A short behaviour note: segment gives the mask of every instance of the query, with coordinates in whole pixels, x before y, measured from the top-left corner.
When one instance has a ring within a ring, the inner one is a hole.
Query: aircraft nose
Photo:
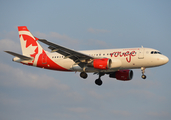
[[[164,64],[168,63],[169,59],[169,58],[165,56],[164,55],[161,59],[163,63]]]
[[[165,60],[164,58],[165,63],[168,63],[169,59],[169,58],[165,56]]]

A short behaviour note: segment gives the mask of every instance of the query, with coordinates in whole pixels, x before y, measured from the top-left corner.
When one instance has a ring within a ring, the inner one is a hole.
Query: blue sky
[[[156,49],[160,51],[171,59],[170,51],[171,37],[171,1],[167,0],[162,1],[158,0],[124,0],[116,1],[112,0],[98,1],[87,0],[87,1],[76,0],[70,1],[54,0],[46,1],[42,0],[32,1],[18,0],[12,1],[1,1],[0,8],[0,96],[0,119],[7,120],[17,120],[21,119],[30,120],[54,120],[58,119],[63,120],[73,120],[77,119],[88,120],[92,120],[97,119],[102,120],[106,119],[111,120],[115,119],[120,120],[125,120],[129,119],[136,120],[142,120],[146,119],[155,120],[166,120],[171,119],[171,102],[170,87],[171,83],[170,70],[171,66],[170,62],[163,66],[155,68],[146,69],[147,80],[141,80],[141,70],[134,70],[134,76],[133,80],[126,82],[118,81],[114,79],[110,79],[107,75],[102,77],[104,83],[101,87],[95,86],[94,81],[98,76],[90,74],[87,80],[83,80],[79,77],[79,73],[69,73],[46,70],[15,63],[11,61],[13,57],[3,52],[5,50],[9,50],[21,53],[20,43],[18,35],[17,26],[24,25],[36,36],[40,38],[44,38],[55,43],[77,50],[100,49],[114,48],[137,47],[143,46]],[[43,45],[46,50],[47,46]]]

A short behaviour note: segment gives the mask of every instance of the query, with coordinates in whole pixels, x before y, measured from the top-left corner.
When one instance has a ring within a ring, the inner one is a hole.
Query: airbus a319
[[[165,64],[169,61],[168,57],[163,55],[157,50],[150,48],[146,48],[142,47],[138,48],[132,48],[112,49],[92,50],[80,51],[76,51],[62,46],[48,41],[44,39],[40,39],[33,36],[26,26],[19,26],[18,29],[22,52],[22,55],[11,51],[4,51],[14,56],[13,61],[27,65],[43,68],[52,70],[72,72],[80,72],[80,77],[84,79],[88,77],[88,73],[93,73],[98,75],[98,77],[95,81],[95,85],[96,84],[100,86],[103,83],[100,77],[106,74],[111,78],[115,78],[122,81],[130,81],[133,77],[133,71],[130,69],[141,69],[142,73],[142,78],[146,80],[145,69],[147,68],[160,66]],[[51,51],[51,52],[46,51],[40,46],[39,42],[46,44]]]

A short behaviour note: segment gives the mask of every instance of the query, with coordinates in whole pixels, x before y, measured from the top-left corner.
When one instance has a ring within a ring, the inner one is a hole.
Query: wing
[[[56,52],[62,54],[64,56],[66,57],[64,58],[69,58],[73,60],[75,63],[86,62],[92,59],[94,59],[93,57],[80,52],[69,49],[59,45],[55,44],[44,39],[39,39],[39,41],[44,43],[50,46],[48,48],[52,50],[51,52]]]
[[[23,60],[33,60],[33,58],[29,57],[16,53],[9,51],[3,51],[17,57]]]

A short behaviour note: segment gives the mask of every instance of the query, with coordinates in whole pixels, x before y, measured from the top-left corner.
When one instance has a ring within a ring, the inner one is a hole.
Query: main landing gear
[[[141,66],[142,76],[141,75],[142,79],[146,79],[146,75],[144,75],[145,71],[145,69],[146,68],[142,67]]]
[[[99,86],[101,86],[103,82],[102,83],[101,76],[105,75],[103,74],[105,73],[99,73],[99,78],[95,80],[95,84]]]
[[[95,80],[95,84],[99,86],[101,86],[103,82],[102,83],[101,76],[106,75],[103,73],[97,73],[99,74],[99,78]],[[81,72],[80,75],[81,78],[86,79],[88,76],[86,72]]]
[[[81,72],[80,75],[81,78],[86,79],[88,76],[86,72]]]

